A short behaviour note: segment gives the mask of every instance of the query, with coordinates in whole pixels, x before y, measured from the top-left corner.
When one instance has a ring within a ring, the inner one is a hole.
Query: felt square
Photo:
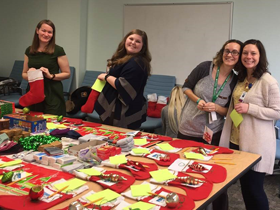
[[[87,197],[86,198],[91,202],[100,198],[104,198],[103,199],[96,202],[93,202],[97,205],[101,205],[108,202],[113,200],[117,198],[121,195],[109,189],[108,189],[101,191],[93,194]]]
[[[77,170],[88,175],[93,176],[97,176],[101,175],[101,172],[92,168],[89,168],[85,169],[81,169]]]
[[[162,170],[153,171],[149,172],[152,177],[157,181],[160,182],[165,181],[167,180],[176,178],[177,177],[173,174],[167,169],[160,169]]]
[[[147,141],[148,140],[144,138],[142,139],[134,139],[134,144],[139,146],[144,145],[148,143]]]
[[[133,185],[130,187],[131,189],[132,196],[137,197],[141,196],[150,195],[149,192],[151,192],[150,184],[142,184],[140,185]]]
[[[132,149],[133,153],[138,154],[150,154],[150,151],[148,149],[144,148],[136,148]]]
[[[113,156],[109,157],[109,160],[111,164],[120,164],[127,163],[127,159],[126,159],[125,155],[115,155],[117,156]]]
[[[53,186],[58,190],[59,190],[66,186],[68,186],[65,190],[61,191],[65,193],[76,189],[80,187],[85,184],[86,184],[86,181],[81,180],[77,178],[72,178],[74,179],[68,180],[68,181],[56,184]]]
[[[172,147],[169,143],[165,143],[163,144],[157,144],[157,146],[161,149],[165,151],[173,150],[176,148]]]
[[[239,127],[238,126],[243,120],[243,116],[241,114],[237,113],[235,109],[230,113],[230,116],[235,126],[235,127]]]
[[[96,80],[92,87],[90,88],[92,89],[98,91],[96,92],[101,92],[106,83],[106,81],[102,81],[98,79],[96,79]]]
[[[149,210],[151,209],[156,206],[153,204],[148,203],[140,201],[138,202],[133,204],[123,209],[126,210],[134,209]]]

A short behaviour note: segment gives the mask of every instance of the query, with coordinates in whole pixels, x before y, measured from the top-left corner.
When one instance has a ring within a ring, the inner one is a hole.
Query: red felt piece
[[[44,93],[44,79],[42,71],[38,70],[34,71],[29,71],[27,72],[28,76],[28,80],[30,88],[30,89],[25,95],[21,96],[19,100],[19,104],[23,107],[27,107],[31,105],[39,103],[43,101],[44,101],[45,96]]]
[[[118,193],[122,193],[123,192],[128,188],[135,182],[135,178],[126,174],[116,171],[107,171],[103,174],[116,174],[125,178],[126,180],[121,181],[113,185],[109,186],[99,182],[96,181],[100,180],[100,177],[98,176],[91,176],[89,180],[95,182],[100,185],[104,188],[107,189],[107,188],[112,190]]]
[[[225,181],[226,177],[227,177],[227,173],[226,169],[222,166],[215,164],[208,164],[202,163],[205,165],[209,165],[213,167],[206,173],[203,173],[192,169],[190,168],[187,169],[186,173],[195,173],[203,175],[208,181],[215,183],[220,183],[224,181]],[[197,162],[193,162],[193,164],[202,164],[198,162]]]
[[[179,197],[179,201],[180,201],[176,208],[172,208],[172,209],[177,210],[190,210],[194,209],[195,205],[194,201],[188,196],[187,196],[180,194],[177,193]],[[162,187],[157,191],[153,193],[158,194],[162,193],[161,192],[171,193],[173,192]],[[142,201],[147,202],[153,198],[152,194],[151,196],[148,196],[143,199],[141,199]],[[161,210],[170,210],[171,208],[161,206],[160,209]]]
[[[219,149],[217,150],[216,151],[216,152],[212,154],[207,154],[209,155],[224,154],[232,154],[234,151],[228,148],[223,147],[219,147],[211,145],[204,144],[203,147],[207,149],[214,150],[217,148]]]
[[[63,196],[49,203],[41,201],[37,201],[35,202],[30,199],[29,195],[22,196],[8,195],[0,195],[0,207],[1,207],[8,210],[45,210],[50,208],[68,199],[72,199],[72,195],[68,195],[63,193],[61,193]]]
[[[150,151],[150,154],[146,154],[145,157],[149,156],[151,154],[156,153],[154,152],[164,154],[168,156],[169,158],[166,160],[161,160],[151,159],[154,160],[158,165],[165,166],[170,166],[176,159],[180,158],[180,155],[175,153],[168,153],[161,151],[157,150],[154,150]]]
[[[198,200],[202,200],[207,198],[211,192],[213,187],[213,183],[207,180],[208,179],[199,178],[201,180],[206,182],[202,184],[202,186],[195,188],[182,185],[182,182],[181,182],[177,180],[176,179],[167,183],[170,186],[174,186],[178,187],[182,189],[186,192],[189,197],[196,201]],[[189,176],[191,176],[186,174],[179,172],[178,171],[177,177],[180,177]],[[192,176],[190,177],[197,178]]]
[[[195,147],[201,147],[199,146],[203,147],[204,145],[204,144],[199,142],[188,140],[174,140],[169,143],[169,144],[174,147],[177,148]]]
[[[101,127],[102,125],[103,124],[91,122],[83,121],[83,126],[88,127]]]
[[[143,180],[147,179],[151,177],[149,172],[152,171],[158,170],[158,168],[156,164],[152,163],[137,162],[139,163],[141,164],[140,166],[135,164],[136,162],[132,161],[129,161],[125,164],[120,164],[119,167],[120,169],[124,169],[130,171],[137,181],[138,180]],[[132,167],[138,169],[138,171],[136,171],[128,167]]]
[[[156,102],[148,101],[147,116],[152,117],[153,114],[156,108],[156,104],[158,104]]]
[[[100,94],[101,93],[97,91],[93,89],[92,89],[90,94],[88,98],[86,103],[81,107],[81,111],[85,113],[91,113],[93,112],[95,103],[98,98],[98,97]]]

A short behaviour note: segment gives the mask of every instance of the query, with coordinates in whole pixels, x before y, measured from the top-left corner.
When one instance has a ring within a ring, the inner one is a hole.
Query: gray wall
[[[57,28],[57,43],[65,48],[70,64],[75,67],[78,72],[76,79],[77,83],[80,83],[83,77],[85,69],[105,71],[106,61],[112,55],[123,36],[123,4],[130,4],[155,3],[177,3],[200,2],[225,2],[220,0],[203,0],[201,1],[181,0],[94,0],[23,0],[0,0],[0,21],[1,34],[0,42],[1,50],[0,63],[1,75],[8,75],[15,59],[23,59],[24,51],[31,42],[35,27],[39,20],[46,18],[53,20]],[[251,38],[260,39],[266,47],[269,63],[269,68],[275,78],[280,82],[280,73],[277,69],[279,65],[280,45],[279,39],[280,29],[280,1],[276,0],[234,0],[232,37],[244,41]],[[184,66],[182,71],[186,68],[191,69],[195,66]],[[212,30],[219,30],[218,26]],[[198,57],[200,49],[198,49],[197,54]],[[158,73],[158,69],[153,71]]]

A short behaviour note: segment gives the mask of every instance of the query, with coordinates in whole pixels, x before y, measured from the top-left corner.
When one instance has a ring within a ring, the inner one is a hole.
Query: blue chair
[[[75,68],[71,66],[70,67],[70,77],[68,79],[62,80],[63,88],[63,92],[65,100],[68,100],[69,98],[70,93],[71,91],[73,80],[75,73]]]
[[[23,78],[22,77],[22,73],[23,69],[24,61],[20,60],[15,60],[12,70],[9,76],[9,77],[14,79],[15,80],[20,84]]]
[[[85,74],[81,87],[83,86],[87,86],[91,87],[97,78],[99,74],[103,73],[105,72],[97,71],[91,71],[87,70],[85,73]],[[71,118],[86,119],[88,116],[88,120],[91,121],[98,121],[99,123],[99,115],[95,112],[97,111],[93,111],[93,113],[89,114],[79,111],[75,114],[67,114],[66,116]]]
[[[280,124],[280,120],[277,120],[275,124],[276,138],[276,155],[275,160],[278,160],[279,161],[278,164],[278,169],[273,170],[276,171],[280,171]]]
[[[148,78],[146,86],[144,90],[144,97],[148,98],[147,97],[147,95],[150,94],[156,93],[158,97],[159,96],[162,96],[169,97],[172,89],[173,89],[176,84],[176,78],[175,76],[163,75],[152,75]],[[148,131],[152,131],[152,133],[155,129],[163,127],[162,126],[162,122],[161,118],[155,118],[147,117],[145,122],[141,125],[140,129],[143,130]]]

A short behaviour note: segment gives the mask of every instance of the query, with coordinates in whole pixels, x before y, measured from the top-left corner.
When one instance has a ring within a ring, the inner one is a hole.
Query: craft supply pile
[[[190,210],[195,208],[195,201],[206,199],[212,191],[214,185],[225,181],[228,172],[222,165],[206,163],[217,154],[230,154],[234,152],[226,148],[212,146],[192,141],[173,139],[169,137],[159,135],[142,133],[138,131],[123,132],[107,129],[100,124],[61,116],[45,115],[33,112],[29,113],[17,112],[13,109],[12,113],[6,113],[0,121],[0,188],[2,192],[0,196],[0,207],[6,209],[37,209],[47,209],[57,205],[69,199],[76,197],[75,201],[60,209],[137,209],[146,210],[173,209]],[[178,193],[169,190],[167,186],[173,186],[181,189],[183,193]],[[96,190],[88,185],[92,182],[101,186],[103,190]],[[83,191],[87,193],[80,196]]]

